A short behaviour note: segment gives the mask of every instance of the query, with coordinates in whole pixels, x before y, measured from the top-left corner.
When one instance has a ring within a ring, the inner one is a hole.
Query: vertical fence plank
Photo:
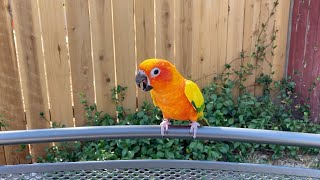
[[[228,23],[227,25],[228,19],[228,0],[223,0],[221,1],[213,1],[212,5],[214,10],[212,10],[212,18],[210,26],[210,30],[211,54],[211,60],[214,64],[211,71],[206,72],[207,83],[210,83],[217,74],[222,73],[222,72],[225,68],[227,47],[226,48],[227,42],[227,35]]]
[[[299,39],[301,39],[297,37],[297,29],[299,22],[300,14],[299,16],[300,6],[300,2],[302,1],[297,0],[293,0],[293,6],[292,10],[291,15],[292,18],[290,23],[291,29],[290,39],[289,50],[288,56],[289,60],[287,70],[287,76],[290,77],[293,75],[294,75],[293,68],[294,70],[294,65],[295,63],[293,59],[294,58],[298,38]]]
[[[47,74],[48,85],[50,106],[51,117],[51,121],[60,122],[65,125],[69,127],[74,126],[73,119],[73,113],[71,97],[70,74],[67,44],[66,45],[65,15],[64,11],[65,1],[63,0],[57,0],[55,1],[39,1],[40,15],[42,27],[43,37],[44,55]]]
[[[310,6],[308,20],[308,33],[306,39],[306,47],[304,59],[303,78],[303,85],[301,93],[310,98],[309,104],[311,105],[310,112],[311,117],[314,122],[319,122],[320,112],[320,104],[319,106],[320,99],[319,94],[320,87],[319,82],[315,87],[310,93],[308,89],[312,87],[317,80],[316,79],[320,77],[320,71],[319,73],[320,68],[319,57],[318,49],[320,45],[320,39],[319,35],[320,31],[320,1],[310,0]]]
[[[174,62],[174,13],[174,1],[170,0],[155,0],[156,5],[155,3],[156,10],[155,14],[156,22],[156,57],[168,60],[172,62]]]
[[[320,121],[320,87],[319,82],[313,91],[311,97],[311,116],[313,121],[317,123],[319,123]],[[313,49],[313,65],[312,75],[314,79],[320,76],[320,62],[319,64],[320,56],[320,33],[317,33],[315,42]],[[316,32],[320,32],[320,14],[318,10],[320,9],[320,5],[319,1],[313,0],[313,5],[311,11],[312,9],[313,13],[317,13],[317,21],[312,22],[318,27],[317,28]]]
[[[74,103],[74,108],[75,126],[84,126],[87,122],[85,115],[84,108],[80,100],[80,95],[83,94],[85,95],[85,99],[90,105],[94,103],[94,93],[93,74],[93,70],[91,52],[90,28],[89,19],[89,15],[88,0],[75,1],[71,0],[66,0],[66,6],[67,26],[69,46],[70,60],[72,80],[72,88]]]
[[[115,86],[115,78],[114,55],[113,38],[112,19],[111,0],[89,0],[90,14],[90,20],[92,39],[92,52],[94,72],[95,84],[95,90],[96,102],[98,110],[103,111],[113,116],[116,114],[115,104],[112,101],[112,90]]]
[[[241,65],[241,61],[239,60],[234,60],[240,57],[240,52],[242,51],[243,33],[244,19],[244,15],[245,1],[243,0],[230,0],[229,3],[230,11],[229,9],[228,23],[228,27],[227,48],[227,56],[226,63],[229,63],[228,64],[232,62],[231,67],[232,69],[239,70],[239,69]],[[236,98],[239,94],[239,91],[235,90],[233,94]],[[230,76],[231,79],[235,79],[238,78],[236,74]]]
[[[270,43],[275,31],[274,26],[274,15],[270,16],[274,6],[274,1],[266,0],[262,0],[261,3],[260,27],[262,30],[262,24],[265,24],[266,26],[263,31],[260,38],[261,40],[260,44],[263,44],[264,47]],[[266,54],[264,59],[263,62],[258,62],[259,67],[257,68],[256,73],[256,82],[260,75],[262,74],[267,75],[271,75],[271,71],[273,62],[272,49],[275,43],[271,43],[270,45],[265,51]],[[263,94],[263,86],[259,85],[255,87],[255,96],[259,96]]]
[[[261,20],[262,24],[266,19],[266,18],[270,17],[269,21],[267,25],[265,33],[263,39],[264,42],[265,40],[265,45],[269,44],[270,43],[272,38],[275,34],[275,15],[270,16],[274,7],[274,1],[269,1],[271,0],[266,1],[262,0],[262,4],[261,10],[262,16],[259,18],[263,18]],[[272,68],[274,57],[273,57],[271,52],[273,51],[274,42],[267,48],[266,53],[266,60],[268,61],[264,61],[262,67],[263,65],[263,73],[267,75],[270,75]],[[278,11],[282,11],[283,10],[278,7],[276,10]]]
[[[192,39],[192,7],[193,1],[191,0],[174,0],[175,6],[175,23],[174,21],[175,27],[174,32],[175,42],[174,46],[175,50],[175,58],[174,56],[175,65],[179,72],[186,78],[190,79],[191,77],[192,55],[192,44],[193,46]]]
[[[117,80],[117,84],[123,86],[127,87],[126,95],[123,102],[123,106],[131,110],[135,110],[136,106],[136,85],[134,80],[136,67],[135,48],[135,42],[134,19],[134,1],[132,0],[126,1],[128,0],[114,0],[113,3],[114,32],[115,42],[115,49]]]
[[[309,5],[309,1],[296,1],[298,8],[297,12],[292,15],[294,20],[297,21],[293,23],[295,23],[295,27],[292,28],[292,32],[295,33],[295,37],[290,42],[296,46],[289,48],[292,53],[290,59],[294,58],[293,67],[292,65],[288,71],[289,75],[293,76],[294,79],[296,84],[296,88],[298,92],[301,92],[302,82],[303,81],[301,77],[302,72],[304,55],[304,51],[306,46],[305,43],[305,39],[307,31],[307,20],[308,12],[310,8]]]
[[[0,2],[0,12],[1,10],[0,15],[1,19],[8,18],[6,17],[7,15],[3,13],[8,13],[8,9],[6,9],[8,5],[7,2]],[[0,165],[6,165],[6,160],[4,146],[0,146]],[[8,28],[6,23],[8,23],[9,22],[1,21],[0,22],[1,27],[4,27]],[[3,52],[2,48],[3,49],[8,47],[2,47],[3,46],[7,46],[7,44],[2,44],[0,41],[0,48],[1,48],[0,51]],[[4,38],[2,34],[0,34],[1,41]],[[4,127],[0,127],[0,130],[5,130],[5,128]],[[4,31],[4,28],[1,28],[0,31],[0,33],[3,29]],[[4,60],[2,59],[0,59],[0,60]]]
[[[207,36],[203,36],[203,34],[209,34],[210,32],[210,23],[207,23],[210,21],[211,17],[212,8],[211,5],[212,2],[210,0],[206,0],[202,1],[193,1],[193,17],[192,21],[193,33],[192,39],[193,43],[192,52],[192,70],[191,75],[193,80],[198,80],[197,83],[200,87],[201,88],[205,86],[205,82],[204,79],[199,79],[206,75],[205,74],[206,69],[210,67],[208,63],[210,63],[210,40]]]
[[[303,40],[305,41],[305,45],[303,51],[303,59],[301,59],[300,70],[301,76],[301,80],[302,80],[299,93],[301,93],[302,97],[304,94],[306,96],[302,98],[301,97],[302,103],[305,103],[306,98],[308,98],[312,93],[308,89],[312,87],[312,83],[316,80],[317,76],[317,75],[312,73],[313,69],[316,69],[318,63],[314,63],[313,55],[314,51],[314,47],[318,45],[316,40],[317,35],[319,32],[317,28],[318,19],[320,12],[318,8],[319,8],[320,1],[314,1],[310,0],[308,3],[309,6],[308,9],[306,27],[306,34]],[[280,59],[282,57],[278,57],[280,61]],[[319,59],[315,61],[319,62]],[[279,9],[281,8],[280,6]],[[282,48],[284,47],[279,47]],[[306,102],[309,103],[311,102]]]
[[[273,76],[274,81],[281,80],[285,75],[286,54],[287,48],[288,28],[289,24],[290,8],[290,1],[279,1],[279,6],[278,4],[277,10],[275,14],[275,29],[278,30],[277,36],[275,41],[275,45],[277,45],[275,52],[272,71],[276,72]]]
[[[0,165],[6,165],[6,159],[5,155],[4,146],[0,146]]]
[[[5,0],[0,2],[0,44],[0,58],[1,62],[0,69],[0,100],[1,98],[0,107],[0,113],[3,117],[7,121],[8,127],[0,129],[4,130],[22,130],[26,129],[26,123],[22,99],[22,93],[20,85],[20,81],[17,62],[12,28],[11,24],[12,20],[10,15],[11,7],[7,0]],[[6,163],[9,164],[13,164],[30,163],[30,161],[25,158],[29,154],[29,150],[28,146],[20,151],[18,151],[20,148],[18,144],[13,146],[4,146]]]
[[[245,10],[244,28],[243,47],[243,51],[244,51],[246,55],[250,56],[251,52],[255,51],[255,46],[259,32],[260,28],[260,14],[261,0],[248,0],[246,1]],[[252,70],[252,75],[248,75],[245,82],[244,83],[247,88],[247,91],[252,94],[254,94],[255,84],[255,70]],[[250,57],[246,57],[243,61],[244,65],[250,64],[255,65],[255,60]]]
[[[41,34],[37,1],[13,1],[13,16],[15,24],[16,44],[20,69],[25,108],[28,128],[32,129],[49,128],[50,124],[49,120],[40,116],[40,112],[44,113],[44,117],[49,117],[49,113],[46,84],[45,79],[45,73],[41,39]],[[31,144],[31,151],[33,162],[36,162],[39,156],[43,156],[45,152],[45,148],[49,146],[49,143],[42,144]]]
[[[144,60],[148,58],[151,58],[155,57],[155,40],[154,17],[154,0],[136,0],[135,3],[135,11],[136,31],[136,35],[137,65],[138,65]],[[146,93],[141,91],[142,90],[138,90],[138,106],[140,107],[143,103],[145,101],[151,102],[151,100],[150,93]]]
[[[311,88],[313,83],[320,74],[320,68],[319,64],[320,54],[319,48],[320,36],[318,32],[320,31],[320,14],[319,10],[320,6],[320,1],[314,0],[301,1],[299,0],[294,0],[292,15],[291,28],[290,46],[288,68],[287,73],[288,76],[292,76],[296,84],[295,88],[295,92],[298,93],[297,103],[306,103],[311,105],[310,110],[311,115],[311,119],[315,122],[319,122],[320,116],[320,104],[319,106],[320,99],[319,93],[320,87],[317,83],[313,90],[309,91],[309,88]],[[280,14],[276,14],[276,25],[281,24]],[[280,53],[279,57],[282,54],[281,49],[276,49],[276,53]],[[279,6],[282,7],[281,2],[280,2]],[[277,39],[277,41],[281,41],[281,39]],[[277,20],[279,21],[277,24]]]

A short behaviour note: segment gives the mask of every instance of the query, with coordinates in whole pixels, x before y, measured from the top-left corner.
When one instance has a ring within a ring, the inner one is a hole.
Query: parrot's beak
[[[139,88],[143,88],[141,89],[144,91],[149,91],[153,88],[150,84],[150,82],[148,78],[144,72],[140,70],[139,70],[137,75],[136,76],[136,83]],[[142,87],[141,87],[141,83],[142,83]]]

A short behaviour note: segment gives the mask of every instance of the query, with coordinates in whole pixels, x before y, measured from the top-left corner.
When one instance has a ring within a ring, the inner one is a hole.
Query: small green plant
[[[1,113],[0,115],[0,128],[4,128],[6,131],[6,129],[8,126],[7,120],[4,118],[3,117]]]

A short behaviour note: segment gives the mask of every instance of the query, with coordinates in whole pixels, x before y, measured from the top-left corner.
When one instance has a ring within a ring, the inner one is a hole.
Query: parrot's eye
[[[160,73],[160,69],[158,68],[153,68],[151,71],[151,76],[154,77],[158,76]]]

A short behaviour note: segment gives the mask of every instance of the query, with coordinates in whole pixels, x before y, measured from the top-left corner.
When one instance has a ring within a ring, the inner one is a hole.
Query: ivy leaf
[[[123,149],[121,154],[123,158],[124,157],[125,157],[128,151],[128,149],[126,148],[124,149]]]
[[[159,150],[156,154],[158,158],[163,158],[164,157],[164,153],[160,151]]]
[[[166,156],[167,159],[174,159],[174,153],[170,152],[166,152],[165,156]]]

